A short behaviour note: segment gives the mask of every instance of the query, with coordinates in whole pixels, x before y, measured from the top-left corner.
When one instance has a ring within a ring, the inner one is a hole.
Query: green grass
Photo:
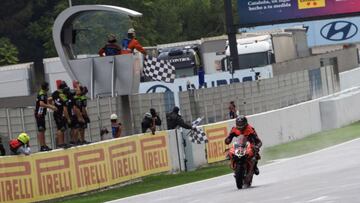
[[[302,139],[279,145],[272,147],[267,148],[263,151],[262,156],[262,163],[272,160],[291,157],[311,152],[341,143],[360,137],[360,122],[357,122],[342,128],[326,131],[312,135]]]
[[[140,182],[99,192],[94,192],[89,194],[61,200],[64,203],[83,203],[102,202],[130,196],[153,191],[166,188],[188,183],[227,174],[231,172],[226,162],[221,162],[191,172],[174,174],[163,174],[144,177]],[[314,151],[360,137],[360,122],[358,122],[342,128],[315,134],[302,139],[279,145],[267,148],[262,153],[262,159],[261,163],[263,164],[269,161],[284,158],[300,155]]]

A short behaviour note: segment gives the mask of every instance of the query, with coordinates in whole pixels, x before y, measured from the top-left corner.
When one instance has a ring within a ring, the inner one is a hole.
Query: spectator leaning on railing
[[[117,121],[118,117],[116,114],[112,114],[110,117],[111,123],[112,133],[112,137],[115,138],[119,138],[121,135],[122,129],[122,125],[121,123]]]
[[[169,113],[168,112],[166,116],[167,120],[168,130],[174,129],[178,127],[178,126],[182,127],[186,129],[192,129],[196,130],[196,128],[194,128],[190,125],[184,122],[184,121],[181,115],[179,115],[179,107],[175,106],[173,109],[173,111]]]
[[[141,124],[142,126],[142,133],[144,133],[149,129],[151,130],[152,134],[155,134],[156,128],[156,126],[161,126],[161,120],[157,113],[155,109],[151,108],[150,111],[150,112],[145,113],[144,117]]]

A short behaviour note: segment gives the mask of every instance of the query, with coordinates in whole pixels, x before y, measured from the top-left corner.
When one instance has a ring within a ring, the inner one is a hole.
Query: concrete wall
[[[0,98],[0,108],[9,108],[26,107],[35,105],[36,97],[36,95],[31,95],[29,96],[24,96],[10,97]]]
[[[294,42],[294,40],[291,34],[278,34],[272,36],[273,43],[275,56],[275,60],[277,63],[297,58],[297,51]]]
[[[71,85],[72,84],[72,80],[69,75],[66,71],[64,67],[59,58],[49,58],[43,60],[45,75],[45,80],[49,82],[49,88],[51,92],[55,91],[57,89],[55,81],[57,80],[61,80],[66,81],[68,85]]]
[[[323,130],[327,130],[342,127],[345,125],[358,121],[360,118],[360,108],[357,108],[360,102],[360,88],[352,88],[348,92],[325,99],[320,102],[320,106],[322,122],[322,126]]]
[[[6,97],[23,96],[27,96],[31,94],[31,88],[32,90],[31,83],[32,77],[31,73],[33,68],[33,63],[28,63],[24,64],[20,64],[1,67],[0,68],[0,98]]]
[[[155,93],[151,94],[139,94],[130,96],[130,103],[131,113],[133,120],[134,127],[133,125],[134,132],[132,133],[141,133],[141,125],[142,117],[143,119],[145,113],[149,112],[150,108],[154,108],[159,114],[160,119],[162,120],[162,125],[157,129],[160,130],[166,130],[167,128],[166,117],[166,113],[171,111],[174,106],[175,106],[174,101],[175,100],[171,100],[171,99],[167,101],[167,98],[166,93]]]
[[[342,72],[339,74],[340,80],[340,89],[343,90],[354,87],[360,86],[360,67],[348,71]]]
[[[331,52],[324,54],[312,56],[304,58],[300,58],[280,63],[273,64],[273,72],[274,76],[302,70],[307,70],[316,68],[321,66],[320,62],[322,58],[323,59],[337,57],[337,63],[339,72],[343,72],[358,67],[358,53],[357,48],[348,48],[350,49],[345,49]]]
[[[297,54],[296,58],[301,57],[305,57],[310,56],[310,50],[308,46],[306,30],[300,29],[298,29],[288,28],[283,31],[287,32],[291,32],[293,36],[293,39],[294,41]]]
[[[288,106],[333,93],[338,91],[335,73],[331,71],[333,67],[325,67],[314,71],[302,71],[276,76],[272,78],[249,82],[231,84],[207,89],[200,89],[192,91],[182,92],[179,95],[181,109],[181,113],[186,121],[190,122],[198,117],[204,117],[204,123],[211,123],[228,119],[228,106],[230,101],[235,101],[240,114],[250,115]]]

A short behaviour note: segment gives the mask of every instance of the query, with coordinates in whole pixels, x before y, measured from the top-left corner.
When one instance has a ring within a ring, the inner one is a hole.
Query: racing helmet
[[[19,134],[19,135],[17,139],[24,144],[27,144],[30,140],[30,136],[29,138],[28,134],[24,133],[23,133]]]
[[[237,125],[240,129],[244,129],[248,124],[247,118],[243,115],[239,115],[236,119],[236,127]]]
[[[118,118],[118,116],[114,113],[115,114],[111,114],[110,119],[111,120],[117,120]]]

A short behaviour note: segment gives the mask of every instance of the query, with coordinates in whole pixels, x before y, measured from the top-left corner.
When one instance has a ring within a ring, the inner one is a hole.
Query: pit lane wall
[[[64,150],[55,150],[50,152],[33,154],[29,156],[8,156],[0,159],[0,202],[34,202],[56,198],[102,188],[107,186],[116,184],[140,177],[148,175],[171,170],[172,164],[170,157],[168,133],[165,131],[155,133],[156,135],[144,134],[115,139],[80,147],[76,147]]]

